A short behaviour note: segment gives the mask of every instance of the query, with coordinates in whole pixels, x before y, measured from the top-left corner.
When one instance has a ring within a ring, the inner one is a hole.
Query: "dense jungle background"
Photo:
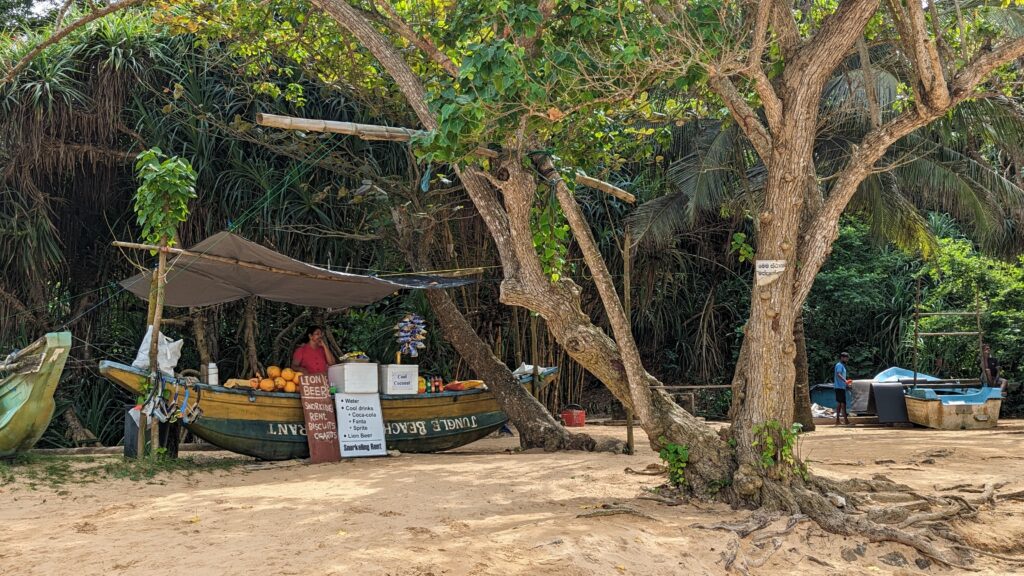
[[[423,239],[446,269],[432,273],[469,275],[478,281],[450,292],[479,333],[512,368],[523,362],[561,366],[559,380],[541,398],[552,411],[573,402],[599,413],[614,412],[616,402],[554,343],[540,317],[498,303],[500,268],[489,234],[447,167],[420,163],[407,146],[328,135],[264,129],[253,124],[256,112],[399,126],[415,124],[408,111],[380,84],[325,81],[322,74],[295,77],[301,96],[252,80],[251,68],[267,56],[236,51],[228,44],[154,21],[150,13],[140,10],[117,13],[95,22],[48,49],[0,91],[0,349],[5,353],[51,330],[70,329],[76,343],[58,394],[58,412],[40,447],[70,446],[67,414],[72,413],[106,445],[120,441],[125,403],[133,401],[96,373],[100,359],[132,361],[142,336],[146,304],[120,288],[118,281],[155,265],[149,254],[120,252],[111,241],[139,239],[132,203],[137,184],[132,169],[136,154],[153,147],[190,160],[198,174],[197,196],[178,240],[184,248],[225,229],[304,261],[337,270],[380,275],[411,272],[399,248],[391,210],[413,206],[416,219],[444,222],[442,237]],[[667,384],[726,384],[730,381],[749,304],[751,216],[734,179],[720,177],[731,153],[729,127],[695,115],[688,123],[654,127],[642,120],[613,127],[633,143],[615,162],[613,182],[639,197],[636,207],[589,189],[577,193],[621,291],[626,230],[637,238],[630,277],[631,321],[647,369]],[[939,240],[931,249],[898,248],[882,239],[880,218],[866,200],[846,219],[835,248],[804,309],[810,383],[827,382],[839,351],[849,351],[852,377],[868,377],[891,365],[913,366],[915,301],[924,310],[980,310],[984,333],[1010,381],[1019,381],[1023,346],[1024,270],[1012,247],[988,248],[937,204],[923,218]],[[393,326],[406,311],[431,314],[423,294],[408,291],[358,310],[310,310],[264,301],[244,301],[197,310],[169,310],[165,334],[187,340],[179,368],[197,368],[202,360],[194,345],[197,329],[204,333],[222,378],[250,376],[254,366],[246,351],[254,347],[262,364],[284,364],[308,323],[324,323],[340,352],[363,350],[374,360],[394,357]],[[995,149],[963,135],[944,140],[948,153],[908,169],[899,178],[946,192],[960,210],[970,209],[971,191],[988,182],[971,171],[984,163],[1001,185],[1018,186],[1021,178]],[[922,372],[942,357],[952,375],[977,376],[977,341],[949,338],[921,342],[916,356]],[[19,35],[49,35],[49,19],[28,17],[19,3],[2,9],[9,30],[0,37],[0,58],[9,65],[25,53]],[[470,377],[469,369],[433,329],[420,371],[453,379]],[[539,189],[535,226],[564,234],[551,191]],[[696,411],[709,418],[723,418],[729,406],[729,391],[700,391]],[[572,246],[563,257],[581,285],[589,286]],[[593,289],[583,297],[595,322],[606,321]],[[1018,115],[1004,121],[1013,138],[1024,140],[1024,123]],[[1024,413],[1019,390],[1003,407],[1005,417]],[[955,320],[931,318],[926,329],[955,328]],[[557,251],[539,235],[537,249]],[[685,228],[665,223],[685,219]]]

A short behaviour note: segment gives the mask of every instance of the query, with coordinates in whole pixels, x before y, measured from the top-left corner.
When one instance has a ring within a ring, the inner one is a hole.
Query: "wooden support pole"
[[[153,312],[150,335],[151,339],[149,357],[150,361],[151,385],[155,387],[159,378],[160,367],[159,362],[159,352],[160,330],[163,311],[163,302],[165,290],[166,276],[167,240],[162,238],[158,248],[158,265],[154,279],[156,295],[155,301],[152,305]],[[156,449],[159,438],[159,423],[155,418],[149,423],[150,429],[150,448],[152,454],[156,454]],[[142,424],[144,416],[140,413],[140,437],[144,445],[145,429]],[[144,450],[139,452],[140,456],[144,456]]]
[[[631,229],[627,226],[625,230],[622,249],[623,267],[623,304],[625,315],[631,331],[631,270],[632,246]],[[634,426],[632,409],[626,408],[627,441],[626,453],[632,456],[635,452]]]

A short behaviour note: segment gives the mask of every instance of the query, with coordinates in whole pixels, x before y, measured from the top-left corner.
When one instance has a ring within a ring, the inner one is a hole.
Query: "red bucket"
[[[562,419],[566,427],[585,427],[586,412],[582,407],[576,404],[569,404],[560,413]]]

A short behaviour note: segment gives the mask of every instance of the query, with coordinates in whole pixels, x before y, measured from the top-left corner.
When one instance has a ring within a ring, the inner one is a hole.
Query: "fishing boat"
[[[299,394],[230,388],[169,378],[165,390],[189,389],[191,402],[197,404],[202,415],[185,425],[194,434],[205,441],[226,450],[266,460],[282,460],[309,456],[303,412]],[[459,447],[484,437],[500,428],[507,420],[492,392],[481,389],[462,391],[407,395],[380,395],[387,449],[416,453],[438,452]],[[127,391],[138,394],[148,379],[148,372],[112,361],[104,361],[99,365],[101,374]],[[558,368],[546,368],[540,374],[541,387],[554,379]],[[520,382],[529,382],[532,376],[519,376]]]
[[[68,331],[47,334],[20,351],[9,356],[0,363],[0,458],[9,458],[20,452],[30,449],[41,437],[49,424],[55,409],[54,394],[71,348],[71,335]]]
[[[908,417],[912,423],[935,429],[946,430],[980,429],[996,427],[1001,406],[1001,389],[984,386],[979,388],[945,390],[917,387],[908,391],[905,398]]]

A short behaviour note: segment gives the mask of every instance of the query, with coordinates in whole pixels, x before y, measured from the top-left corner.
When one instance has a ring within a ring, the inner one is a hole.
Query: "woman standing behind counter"
[[[292,359],[292,369],[305,374],[326,374],[329,366],[336,364],[336,359],[324,339],[324,328],[314,325],[307,328],[304,342],[294,351]]]

